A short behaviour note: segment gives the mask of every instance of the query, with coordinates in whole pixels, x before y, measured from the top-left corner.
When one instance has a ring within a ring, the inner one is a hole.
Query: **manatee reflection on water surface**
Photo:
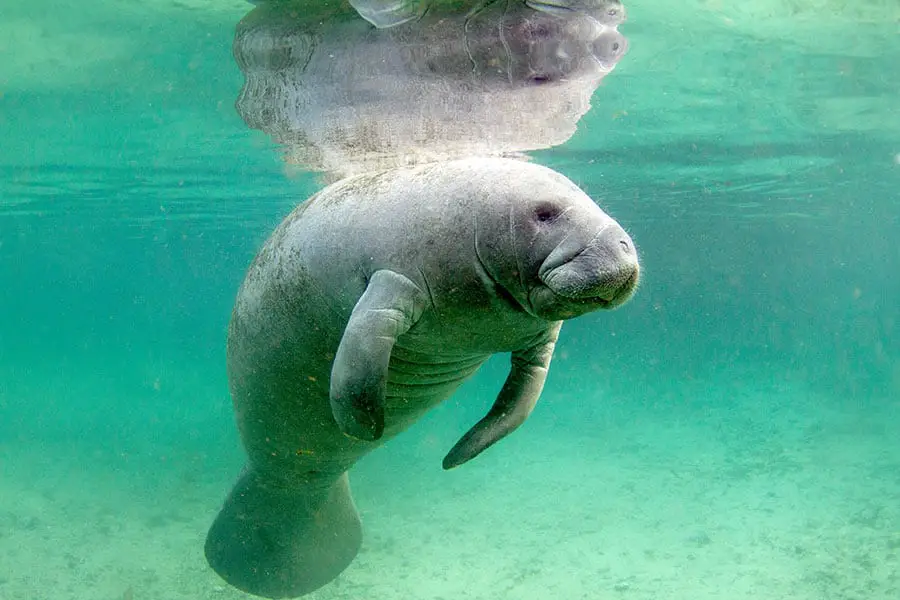
[[[513,0],[456,4],[433,2],[415,18],[381,30],[347,7],[318,5],[310,0],[258,4],[237,26],[233,48],[235,58],[246,79],[236,105],[247,125],[265,132],[284,147],[287,161],[337,178],[373,169],[473,156],[511,156],[564,143],[575,132],[577,121],[589,110],[591,95],[624,54],[628,44],[616,28],[624,13],[620,4],[606,0],[548,0],[542,3]]]

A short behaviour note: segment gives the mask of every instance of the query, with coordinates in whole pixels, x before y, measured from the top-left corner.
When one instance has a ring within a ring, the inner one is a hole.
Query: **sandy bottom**
[[[439,459],[459,434],[448,426],[454,406],[448,406],[358,465],[351,478],[367,536],[360,556],[340,578],[309,599],[527,600],[532,599],[800,600],[900,598],[900,404],[895,399],[865,406],[815,394],[796,383],[761,383],[762,377],[747,380],[671,382],[667,392],[641,404],[585,397],[566,410],[553,411],[565,401],[550,390],[546,404],[522,430],[469,465],[449,473],[441,472]],[[5,600],[249,599],[222,582],[207,567],[201,554],[205,532],[242,462],[232,436],[190,447],[153,442],[150,430],[142,444],[93,445],[74,443],[0,444],[0,596]]]

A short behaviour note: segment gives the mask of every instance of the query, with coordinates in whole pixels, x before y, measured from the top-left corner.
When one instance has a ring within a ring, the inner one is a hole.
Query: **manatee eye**
[[[540,204],[534,211],[534,220],[541,223],[548,223],[553,221],[559,216],[561,211],[557,206],[550,204]]]

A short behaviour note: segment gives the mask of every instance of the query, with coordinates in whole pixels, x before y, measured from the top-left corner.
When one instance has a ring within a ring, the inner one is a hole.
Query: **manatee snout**
[[[624,303],[633,295],[638,283],[640,269],[636,249],[630,237],[618,223],[611,221],[600,228],[586,244],[579,236],[571,236],[557,246],[541,267],[539,276],[544,284],[556,295],[574,302],[595,305],[600,308],[614,308]]]
[[[633,241],[621,227],[616,224],[601,232],[585,249],[571,261],[571,267],[577,270],[583,269],[588,272],[588,286],[583,289],[576,289],[571,294],[577,298],[604,300],[603,308],[613,308],[622,304],[630,298],[636,289],[639,277],[639,265]]]

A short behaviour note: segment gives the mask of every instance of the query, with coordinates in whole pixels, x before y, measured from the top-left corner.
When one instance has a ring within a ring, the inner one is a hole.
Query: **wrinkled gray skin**
[[[250,593],[273,598],[303,595],[331,581],[353,560],[361,541],[360,521],[349,492],[347,472],[358,459],[409,427],[431,408],[448,397],[494,353],[511,352],[510,372],[490,412],[452,447],[442,464],[449,469],[468,461],[518,427],[530,413],[541,392],[562,320],[624,303],[636,288],[639,270],[635,248],[624,230],[568,179],[544,167],[506,159],[469,159],[355,177],[333,184],[296,209],[272,234],[251,266],[235,303],[227,344],[228,372],[238,425],[248,457],[248,464],[208,534],[206,554],[211,566],[231,584]]]

